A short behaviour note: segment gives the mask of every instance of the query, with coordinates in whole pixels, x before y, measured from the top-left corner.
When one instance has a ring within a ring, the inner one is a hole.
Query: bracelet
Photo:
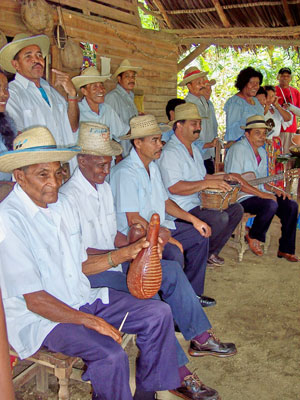
[[[116,265],[112,259],[112,252],[108,252],[107,254],[108,260],[109,265],[113,268],[117,267],[118,265],[118,264]]]
[[[68,101],[75,101],[76,100],[77,101],[79,96],[78,95],[77,93],[76,96],[72,96],[68,95]]]

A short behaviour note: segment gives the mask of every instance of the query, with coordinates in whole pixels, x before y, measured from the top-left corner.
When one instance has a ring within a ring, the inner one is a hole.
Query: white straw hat
[[[247,118],[245,126],[241,126],[241,129],[247,130],[257,128],[263,128],[270,129],[270,128],[266,123],[264,117],[265,116],[258,115],[254,115],[252,116]]]
[[[113,140],[110,140],[110,133],[109,128],[105,125],[92,122],[80,122],[79,134],[78,145],[81,147],[80,154],[87,154],[101,156],[116,156],[121,154],[123,150],[122,146],[118,143]]]
[[[123,72],[128,71],[134,71],[136,72],[142,69],[142,67],[138,67],[134,66],[131,65],[129,60],[125,59],[120,63],[120,64],[112,76],[113,79],[117,77],[117,76]]]
[[[11,62],[19,51],[28,46],[37,45],[41,50],[44,58],[48,54],[50,45],[50,41],[48,36],[43,34],[40,35],[30,36],[24,33],[16,34],[12,41],[4,46],[0,51],[0,64],[4,70],[12,73],[16,73],[16,69],[12,66]]]
[[[190,67],[185,71],[183,79],[179,84],[179,86],[184,86],[188,83],[196,79],[201,77],[205,77],[207,74],[207,72],[199,70],[197,67]]]
[[[63,163],[68,161],[76,155],[80,149],[76,146],[70,147],[58,147],[53,136],[47,128],[40,126],[38,126],[25,131],[16,137],[13,143],[13,150],[0,153],[0,171],[7,172],[11,172],[15,169],[35,164],[59,161]]]
[[[190,120],[207,119],[207,117],[202,117],[199,113],[198,107],[193,103],[185,103],[179,105],[175,107],[174,114],[175,112],[174,120],[170,121],[168,125],[172,125],[177,121],[186,120]]]
[[[76,76],[72,79],[72,81],[77,91],[82,87],[88,84],[99,82],[104,82],[110,78],[111,77],[110,73],[109,75],[101,75],[97,68],[93,66],[92,66],[83,70],[80,75]]]
[[[122,140],[128,140],[146,137],[147,136],[158,135],[156,134],[161,135],[161,131],[154,115],[147,114],[147,115],[136,116],[136,117],[131,118],[130,123],[130,132],[126,135],[119,138]]]

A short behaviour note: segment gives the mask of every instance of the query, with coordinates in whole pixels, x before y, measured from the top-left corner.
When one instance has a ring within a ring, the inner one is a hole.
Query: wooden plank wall
[[[144,100],[145,112],[154,114],[160,122],[166,120],[165,107],[168,100],[177,96],[177,47],[168,36],[157,32],[145,30],[136,26],[113,21],[72,11],[62,8],[63,18],[67,34],[79,43],[80,41],[98,44],[98,56],[111,57],[111,68],[113,72],[124,58],[128,58],[132,64],[143,67],[137,78],[137,88],[143,89],[145,95]],[[17,33],[27,31],[20,17],[20,2],[12,0],[6,0],[0,4],[0,29],[7,37],[12,37]],[[61,68],[59,50],[52,45],[52,67]],[[115,86],[115,82],[109,81],[105,83],[108,92]],[[80,71],[67,71],[72,76],[77,75]],[[56,20],[57,14],[55,6],[53,10]]]

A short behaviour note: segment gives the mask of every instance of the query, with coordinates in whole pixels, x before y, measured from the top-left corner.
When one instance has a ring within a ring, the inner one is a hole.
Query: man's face
[[[32,45],[24,48],[19,52],[16,60],[12,60],[12,64],[18,73],[19,73],[26,78],[32,81],[36,81],[43,77],[45,63],[40,47],[36,45]]]
[[[284,74],[279,74],[278,77],[279,85],[283,87],[288,87],[291,81],[292,77],[292,75],[287,72],[282,73]]]
[[[9,96],[8,85],[8,81],[6,77],[3,73],[0,73],[0,112],[5,112],[6,106]]]
[[[203,93],[205,90],[205,83],[207,79],[207,77],[205,76],[203,77],[202,77],[195,79],[187,84],[187,86],[189,90],[190,93],[197,97],[199,97],[204,94]]]
[[[267,130],[264,128],[253,128],[255,129],[251,129],[249,132],[245,132],[245,135],[253,148],[258,148],[264,145],[266,137]]]
[[[177,127],[175,133],[179,132],[179,134],[185,142],[192,143],[200,137],[201,127],[201,120],[199,119],[197,120],[186,120],[183,124],[178,122]]]
[[[60,162],[52,162],[48,163],[42,163],[29,166],[25,171],[21,170],[15,170],[14,174],[17,182],[19,183],[22,188],[36,205],[40,207],[46,208],[48,204],[55,203],[58,198],[58,190],[62,183],[62,170]]]
[[[272,90],[268,90],[267,93],[267,99],[266,103],[269,105],[273,104],[273,103],[275,100],[275,92]]]
[[[118,76],[118,83],[128,92],[132,91],[134,88],[135,87],[136,73],[135,71],[130,71],[130,70],[124,72]]]
[[[250,97],[255,97],[260,85],[260,81],[258,77],[252,77],[246,85],[242,90],[242,92],[245,96]]]
[[[103,82],[95,82],[97,83],[93,83],[86,85],[87,86],[81,88],[81,90],[83,94],[89,102],[96,104],[100,104],[104,103],[104,100],[106,92]]]
[[[210,84],[208,83],[206,83],[205,88],[202,93],[203,93],[203,95],[207,101],[210,99],[212,93],[212,89]]]
[[[135,139],[135,142],[136,150],[143,160],[148,162],[154,160],[159,159],[161,154],[163,145],[162,144],[161,140],[161,136],[162,135],[158,134],[156,135],[148,136],[142,139]]]
[[[261,105],[264,107],[265,107],[267,102],[267,98],[266,98],[265,94],[260,94],[256,95],[256,97]]]
[[[93,187],[97,184],[103,184],[107,175],[110,173],[110,169],[112,158],[111,156],[107,156],[85,155],[78,155],[78,162],[80,170],[86,179],[90,182]]]

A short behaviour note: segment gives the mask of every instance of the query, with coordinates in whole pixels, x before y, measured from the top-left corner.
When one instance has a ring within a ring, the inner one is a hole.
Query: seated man
[[[78,218],[66,198],[58,200],[58,190],[62,181],[61,162],[66,162],[75,155],[78,149],[58,148],[51,133],[45,127],[35,127],[19,135],[14,141],[13,150],[0,154],[0,171],[13,172],[17,182],[13,191],[0,205],[0,220],[6,236],[0,244],[0,278],[10,343],[22,359],[28,357],[43,347],[51,351],[81,357],[88,366],[82,378],[91,381],[93,388],[93,399],[133,400],[129,385],[129,368],[127,356],[120,345],[122,338],[118,328],[126,313],[130,312],[121,331],[137,334],[137,345],[139,349],[136,377],[137,388],[134,399],[154,399],[154,390],[173,389],[175,394],[186,391],[185,399],[193,398],[186,385],[180,387],[173,322],[169,305],[155,300],[139,300],[128,294],[104,287],[92,290],[86,275],[97,273],[110,267],[111,258],[106,254],[87,257],[81,238]],[[139,251],[149,245],[144,238],[132,245],[112,252],[111,256],[116,264],[135,258]],[[199,383],[197,390],[201,399],[219,399],[217,392]]]
[[[203,160],[199,150],[194,142],[199,138],[201,130],[201,117],[195,104],[191,103],[187,103],[177,106],[175,110],[174,131],[175,133],[164,147],[161,157],[158,162],[164,184],[168,191],[170,199],[188,213],[195,216],[205,222],[210,226],[212,234],[210,235],[208,264],[215,265],[220,265],[224,264],[224,259],[219,256],[219,253],[230,237],[236,226],[242,218],[243,210],[239,204],[230,205],[226,210],[222,211],[207,209],[200,209],[201,202],[199,196],[199,192],[204,189],[211,188],[215,188],[224,191],[231,190],[231,186],[223,180],[224,175],[207,175]]]
[[[127,234],[130,227],[134,224],[139,223],[146,229],[153,212],[157,212],[160,216],[162,226],[170,229],[171,235],[170,242],[164,247],[163,258],[180,262],[193,288],[203,305],[214,305],[216,300],[203,296],[208,246],[208,238],[210,234],[210,229],[207,224],[182,209],[168,197],[162,182],[158,166],[154,161],[160,157],[162,148],[161,137],[161,132],[154,116],[150,115],[133,117],[130,122],[131,133],[121,139],[132,140],[133,148],[128,157],[111,170],[111,186],[116,208],[118,229],[122,234]],[[165,211],[170,215],[181,220],[176,222],[165,219]],[[186,221],[192,223],[187,225]]]
[[[241,197],[240,202],[245,212],[256,215],[252,226],[246,237],[250,248],[256,255],[261,256],[263,253],[260,242],[265,242],[266,233],[275,214],[280,218],[282,226],[282,234],[279,242],[278,257],[296,263],[298,259],[295,255],[295,248],[296,232],[298,212],[298,206],[296,202],[290,199],[290,196],[282,190],[270,184],[260,184],[259,189],[249,186],[243,189],[245,196]],[[241,140],[237,142],[229,149],[225,159],[225,171],[229,173],[237,173],[254,172],[257,178],[265,177],[268,175],[267,154],[263,146],[266,138],[267,126],[263,116],[255,115],[247,119],[246,126],[241,127],[245,132],[245,137]]]

